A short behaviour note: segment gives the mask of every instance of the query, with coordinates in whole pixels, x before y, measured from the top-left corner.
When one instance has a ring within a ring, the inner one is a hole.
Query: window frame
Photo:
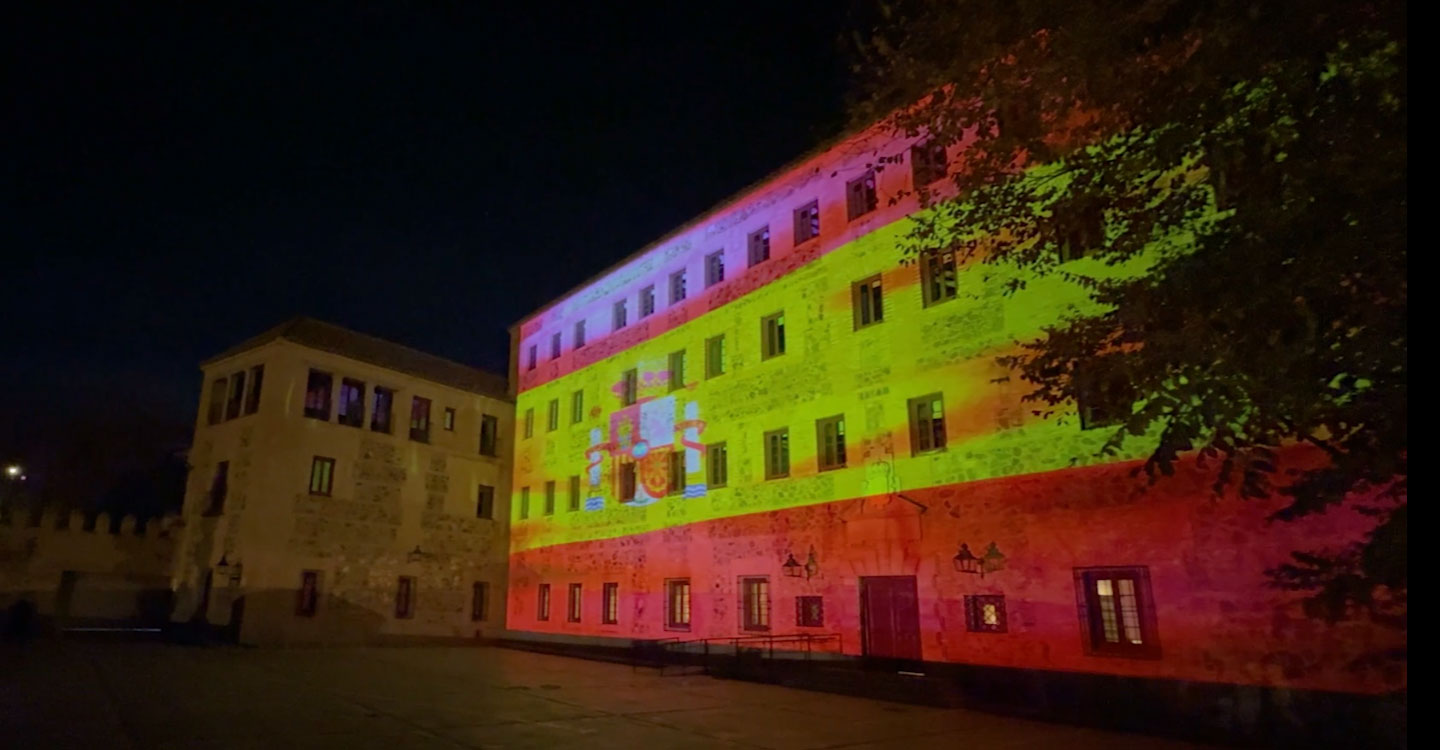
[[[974,595],[964,595],[963,600],[967,632],[1003,634],[1008,632],[1008,621],[1004,594],[976,594]],[[997,623],[985,623],[984,618],[984,609],[988,604],[996,607]]]
[[[721,333],[707,338],[705,344],[705,371],[707,380],[726,374],[725,349],[725,334]]]
[[[948,426],[944,404],[943,391],[910,398],[907,402],[907,413],[910,433],[911,455],[916,456],[944,451],[948,443]],[[928,406],[931,413],[923,418],[918,416],[918,406]],[[930,445],[922,447],[921,434],[928,434]],[[934,402],[939,402],[940,412],[938,419],[934,414]],[[935,422],[939,420],[939,441],[936,445]],[[928,431],[922,431],[922,422],[929,425]]]
[[[373,397],[370,410],[370,431],[385,434],[393,434],[393,416],[394,402],[397,390],[376,385],[373,389]],[[383,419],[378,418],[383,413]]]
[[[520,489],[520,501],[518,509],[519,520],[528,520],[530,507],[530,488],[526,486]]]
[[[580,424],[584,419],[584,389],[578,389],[572,392],[571,403],[572,419],[571,424]]]
[[[761,322],[762,335],[761,346],[761,360],[765,361],[782,356],[786,353],[785,328],[785,313],[783,310],[762,317]]]
[[[366,407],[366,384],[358,379],[346,377],[341,377],[339,393],[335,403],[336,419],[336,424],[358,428],[364,428]],[[359,398],[349,398],[356,394]]]
[[[484,622],[488,620],[489,606],[489,581],[474,581],[472,585],[471,622]]]
[[[768,224],[751,232],[747,236],[747,267],[753,268],[769,260],[771,256],[771,245],[770,228]]]
[[[930,138],[926,138],[911,145],[909,152],[912,166],[912,187],[918,189],[931,185],[945,177],[948,172],[948,154],[944,146]]]
[[[686,362],[686,350],[683,349],[669,353],[668,358],[668,392],[674,392],[685,388]]]
[[[494,519],[496,487],[482,483],[477,485],[476,506],[476,517],[479,519],[490,520]]]
[[[243,414],[247,416],[258,412],[262,393],[264,370],[264,364],[258,364],[249,368],[249,379]]]
[[[845,435],[845,414],[840,414],[816,420],[817,454],[817,467],[820,472],[846,468],[847,462]],[[834,451],[834,461],[830,460],[829,449],[830,437],[826,432],[827,428],[835,428]]]
[[[556,505],[556,480],[546,480],[544,487],[544,499],[542,509],[542,516],[554,516]]]
[[[569,583],[567,591],[567,622],[572,623],[579,623],[582,621],[583,609],[583,583]]]
[[[619,331],[628,326],[628,313],[627,300],[621,299],[614,302],[612,306],[612,331]]]
[[[707,289],[721,283],[725,280],[724,250],[720,249],[707,254],[704,259],[705,285]]]
[[[336,460],[331,457],[313,455],[309,486],[309,495],[319,497],[332,497]],[[324,466],[326,470],[320,473],[321,487],[317,489],[317,468]]]
[[[430,416],[432,404],[430,399],[416,395],[412,397],[412,406],[411,410],[409,440],[428,444],[430,440]]]
[[[243,406],[247,380],[245,369],[230,375],[228,382],[225,415],[226,421],[238,418],[243,415]]]
[[[620,398],[622,406],[632,406],[638,403],[639,379],[638,368],[630,368],[622,372],[621,381],[621,389]]]
[[[444,407],[443,411],[442,428],[444,431],[453,432],[455,429],[456,409],[452,407]]]
[[[820,213],[820,207],[818,199],[812,200],[793,211],[794,228],[794,245],[798,246],[819,238],[821,232]]]
[[[795,597],[796,605],[796,627],[824,627],[824,597],[820,595],[799,595]],[[809,612],[806,607],[807,602],[816,604],[815,610],[817,614],[815,618],[806,617]]]
[[[683,494],[685,487],[685,451],[681,450],[671,450],[668,455],[667,476],[667,496],[677,496]]]
[[[617,467],[616,474],[616,488],[618,501],[623,504],[633,502],[638,492],[638,467],[635,461],[621,461]]]
[[[859,330],[877,325],[884,322],[883,277],[878,273],[852,283],[852,309],[854,330]]]
[[[534,433],[534,411],[533,407],[527,407],[523,419],[523,438],[528,439],[533,437]]]
[[[686,269],[680,269],[669,274],[669,304],[674,305],[685,300],[688,292],[687,288]]]
[[[1078,612],[1083,646],[1087,656],[1156,659],[1161,657],[1161,644],[1148,566],[1126,565],[1074,568]],[[1123,611],[1117,610],[1117,642],[1108,641],[1104,632],[1103,611],[1097,586],[1091,585],[1101,580],[1131,580],[1134,591],[1136,621],[1141,643],[1124,643],[1125,630],[1129,625],[1123,621]]]
[[[616,625],[620,622],[618,618],[619,602],[619,582],[605,582],[602,586],[602,617],[601,624],[608,625]]]
[[[320,595],[322,571],[308,569],[301,571],[301,578],[296,600],[295,616],[301,617],[312,618],[317,615]]]
[[[874,212],[878,207],[878,199],[876,175],[874,169],[867,169],[863,174],[854,179],[847,181],[846,190],[847,220],[852,222]]]
[[[919,257],[922,299],[922,307],[927,308],[953,300],[958,297],[958,260],[955,251],[932,251],[923,252]]]
[[[765,480],[771,480],[788,478],[790,474],[789,445],[789,431],[787,426],[763,433],[764,462]],[[778,440],[780,456],[773,456],[772,441]],[[783,466],[777,470],[776,462],[779,458],[783,458]]]
[[[644,319],[654,314],[656,309],[655,286],[653,283],[642,288],[638,294],[637,303],[637,319]]]
[[[548,583],[539,583],[537,589],[537,605],[536,620],[542,622],[549,622],[551,613],[551,585]]]
[[[668,631],[688,632],[692,629],[693,621],[693,591],[690,578],[668,578],[664,580],[665,596],[664,629]]]
[[[558,397],[550,399],[547,409],[547,432],[553,432],[558,430],[560,422],[560,403]]]
[[[574,344],[574,349],[578,350],[584,347],[586,343],[586,320],[575,321],[573,334]]]
[[[333,401],[334,374],[330,372],[310,368],[307,376],[305,398],[302,405],[302,413],[304,417],[329,422]],[[312,406],[312,394],[316,394],[315,402],[323,393],[324,407]],[[317,383],[324,386],[317,389]]]
[[[725,440],[706,445],[707,488],[722,488],[728,485],[728,448]],[[719,482],[716,480],[718,474]]]
[[[582,504],[580,475],[571,475],[568,484],[569,494],[568,507],[569,511],[574,512],[581,510]]]
[[[415,576],[402,575],[397,577],[397,586],[395,598],[395,619],[413,619],[415,615],[416,589],[417,582]]]
[[[482,413],[478,449],[479,455],[490,457],[498,457],[499,423],[499,416]]]
[[[740,630],[744,632],[767,632],[771,630],[771,601],[769,577],[752,575],[739,577],[739,596]]]
[[[219,424],[225,421],[225,408],[229,382],[228,378],[223,377],[212,380],[210,388],[210,395],[207,413],[207,425],[213,425]]]
[[[557,331],[552,333],[550,350],[551,354],[550,358],[552,361],[559,358],[563,352],[563,343],[562,332]]]

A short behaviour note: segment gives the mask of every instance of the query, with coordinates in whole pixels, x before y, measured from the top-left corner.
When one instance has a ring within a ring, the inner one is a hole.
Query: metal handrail
[[[731,656],[738,659],[743,650],[753,650],[763,654],[767,660],[775,659],[776,644],[804,643],[804,660],[809,662],[814,644],[835,641],[839,650],[843,651],[843,639],[840,633],[756,633],[746,635],[718,636],[684,639],[669,637],[648,642],[659,648],[661,652],[674,654],[678,648],[683,648],[689,653],[692,646],[698,644],[704,673],[711,674],[712,656],[719,656],[722,652],[719,648],[712,652],[711,643],[733,650]],[[662,674],[666,665],[662,663],[659,667]],[[760,644],[760,649],[753,648],[751,644]]]

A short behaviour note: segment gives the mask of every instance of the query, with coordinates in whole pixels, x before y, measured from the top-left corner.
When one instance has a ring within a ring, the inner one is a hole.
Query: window
[[[770,255],[770,238],[769,227],[767,226],[751,233],[748,237],[747,245],[748,251],[748,266],[753,267],[769,259]]]
[[[1005,600],[1003,595],[975,595],[964,597],[964,602],[967,631],[974,632],[1002,633],[1007,632],[1005,608]]]
[[[487,582],[474,582],[472,585],[472,595],[471,622],[482,622],[488,619],[488,601],[489,587]]]
[[[533,437],[534,427],[534,409],[528,407],[524,415],[523,426],[523,438],[529,438]]]
[[[414,614],[415,578],[410,576],[400,576],[397,581],[397,588],[395,602],[395,618],[400,619],[410,619]]]
[[[333,458],[313,456],[309,487],[309,494],[319,496],[330,496],[332,492],[335,461]]]
[[[529,515],[530,497],[530,491],[529,487],[522,487],[520,493],[519,518],[522,520],[528,519]]]
[[[258,412],[262,389],[264,370],[264,365],[257,365],[250,368],[249,389],[245,403],[244,414],[249,415]]]
[[[608,582],[603,584],[602,595],[602,624],[618,624],[618,594],[619,584],[615,582]]]
[[[674,272],[670,276],[669,284],[670,290],[670,304],[675,304],[686,299],[686,276],[684,270]]]
[[[848,182],[846,187],[847,205],[847,218],[852,221],[875,210],[877,206],[876,181],[874,170],[868,170],[857,179]]]
[[[527,370],[534,370],[537,366],[538,360],[537,345],[532,344],[528,347],[527,356]]]
[[[770,314],[761,320],[762,330],[762,359],[768,359],[785,353],[785,323],[784,312]]]
[[[479,442],[479,454],[486,456],[498,456],[498,417],[487,414],[482,414]]]
[[[318,608],[320,577],[320,571],[306,570],[301,573],[300,587],[297,594],[295,615],[303,617],[312,617],[316,615]]]
[[[672,496],[682,494],[685,486],[685,450],[672,450],[668,456],[668,494]]]
[[[670,579],[665,582],[667,607],[666,613],[665,628],[672,630],[689,630],[691,623],[691,592],[689,579]]]
[[[957,270],[955,254],[952,250],[948,252],[926,252],[920,257],[921,271],[922,300],[925,307],[954,299],[957,293]]]
[[[645,318],[654,313],[655,309],[655,289],[654,285],[648,285],[640,291],[638,299],[638,304],[639,318]]]
[[[443,414],[443,429],[446,431],[454,431],[455,425],[456,410],[454,408],[446,407]]]
[[[429,399],[422,398],[417,396],[412,399],[412,405],[410,427],[410,439],[420,442],[428,442],[430,425],[430,411],[431,403]]]
[[[476,517],[480,519],[493,519],[494,515],[494,509],[495,487],[482,484],[477,487]]]
[[[583,602],[582,584],[578,583],[570,583],[568,589],[567,612],[567,621],[577,623],[581,621]]]
[[[584,394],[583,390],[577,390],[572,393],[572,403],[571,407],[572,415],[572,424],[578,424],[582,422],[584,417]]]
[[[544,499],[543,514],[547,516],[553,515],[555,511],[556,482],[552,480],[545,482],[545,494]]]
[[[855,283],[852,287],[852,292],[854,327],[857,330],[883,321],[882,277],[878,274]]]
[[[740,580],[741,595],[742,629],[748,631],[764,631],[770,629],[768,577],[745,577]]]
[[[579,511],[581,508],[581,492],[580,477],[577,475],[573,475],[569,478],[568,509],[571,511]]]
[[[208,494],[208,501],[204,516],[216,516],[223,513],[225,501],[228,493],[228,461],[221,461],[217,463],[210,490]]]
[[[910,416],[910,431],[912,455],[944,449],[946,442],[943,401],[942,394],[937,393],[910,399],[907,406]]]
[[[634,405],[638,399],[638,371],[634,368],[623,371],[620,397],[623,405],[627,406]]]
[[[618,469],[618,493],[620,502],[630,502],[635,498],[637,485],[636,463],[626,462],[620,465]]]
[[[822,627],[824,623],[824,617],[823,596],[797,596],[796,601],[796,626],[801,627]]]
[[[308,374],[306,395],[304,405],[304,416],[328,421],[330,414],[333,376],[329,373],[311,369]]]
[[[1125,421],[1130,414],[1136,397],[1134,387],[1123,372],[1102,373],[1096,366],[1081,364],[1075,371],[1077,403],[1082,430],[1117,425]]]
[[[547,430],[552,432],[558,429],[560,418],[560,412],[559,399],[557,398],[549,400],[547,415]]]
[[[548,621],[550,618],[550,584],[543,583],[538,585],[537,610],[537,620],[542,621]]]
[[[585,320],[580,320],[575,323],[574,330],[574,347],[578,349],[585,346]]]
[[[725,349],[725,336],[721,334],[707,339],[705,346],[705,370],[706,378],[712,378],[724,374],[726,366]]]
[[[789,475],[789,460],[788,427],[764,433],[765,457],[765,469],[766,479],[782,478]]]
[[[213,425],[224,421],[224,413],[227,385],[227,381],[224,377],[213,381],[211,386],[209,407],[207,419],[208,424]]]
[[[817,420],[817,432],[818,464],[821,471],[846,467],[845,423],[843,414],[828,418]]]
[[[364,402],[365,386],[363,382],[344,377],[341,383],[337,408],[337,422],[343,425],[355,427],[363,427],[364,415]]]
[[[614,303],[612,310],[612,329],[617,331],[624,328],[627,324],[627,312],[626,303],[623,299]]]
[[[551,335],[550,350],[550,360],[558,359],[562,352],[562,333],[556,332]]]
[[[374,390],[374,402],[372,411],[371,426],[372,431],[388,434],[391,433],[391,422],[395,392],[393,390],[377,386]]]
[[[711,443],[706,447],[707,465],[707,485],[711,488],[725,487],[728,481],[728,450],[725,442]]]
[[[910,149],[913,185],[916,189],[930,184],[945,176],[948,163],[946,151],[942,144],[925,141],[914,145]]]
[[[725,277],[725,271],[723,250],[718,250],[707,255],[704,262],[705,276],[705,284],[707,288],[723,282]]]
[[[685,387],[686,352],[683,350],[670,353],[668,360],[669,384],[669,391],[673,392],[681,389]]]
[[[245,375],[243,371],[232,375],[229,380],[229,389],[226,408],[226,420],[237,418],[241,415],[244,396]]]
[[[1072,208],[1060,214],[1060,219],[1067,225],[1065,235],[1059,244],[1058,251],[1062,263],[1085,257],[1090,251],[1105,244],[1106,238],[1104,211],[1097,206],[1081,206]]]
[[[820,230],[820,213],[818,201],[813,201],[794,212],[794,241],[796,245],[818,237]]]
[[[1082,627],[1085,638],[1086,652],[1092,655],[1109,655],[1157,658],[1160,651],[1147,567],[1104,567],[1076,569],[1075,574]]]

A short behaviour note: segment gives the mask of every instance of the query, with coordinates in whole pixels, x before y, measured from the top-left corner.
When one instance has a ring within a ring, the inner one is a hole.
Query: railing
[[[634,667],[645,666],[655,668],[663,675],[668,667],[699,667],[703,674],[714,674],[724,665],[736,669],[759,662],[767,666],[782,661],[789,664],[810,662],[816,654],[843,653],[841,634],[835,633],[791,633],[787,634],[757,633],[744,635],[701,638],[684,640],[674,637],[636,643]]]

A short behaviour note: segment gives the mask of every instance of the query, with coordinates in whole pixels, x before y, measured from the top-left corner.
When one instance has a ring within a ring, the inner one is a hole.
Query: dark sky
[[[0,282],[0,454],[30,453],[81,414],[190,423],[196,405],[199,360],[293,315],[311,315],[472,364],[504,371],[509,323],[799,154],[839,129],[844,70],[836,40],[845,22],[842,2],[663,3],[642,11],[615,11],[624,4],[506,2],[402,2],[28,3],[8,16],[4,210]]]

